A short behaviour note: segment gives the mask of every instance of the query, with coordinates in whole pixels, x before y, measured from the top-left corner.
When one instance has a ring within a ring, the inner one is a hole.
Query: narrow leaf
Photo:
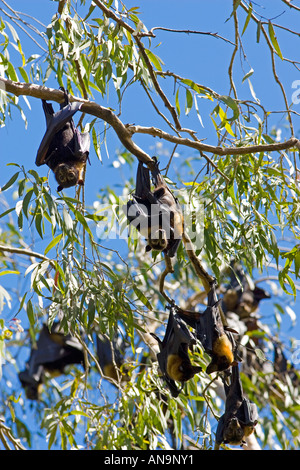
[[[269,35],[273,46],[275,50],[279,57],[283,60],[283,57],[277,40],[273,26],[271,22],[269,20],[268,27]]]

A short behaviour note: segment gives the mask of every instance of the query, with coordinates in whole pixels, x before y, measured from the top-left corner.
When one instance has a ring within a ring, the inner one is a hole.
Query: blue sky
[[[151,44],[157,47],[153,50],[165,64],[165,69],[205,85],[224,95],[229,93],[228,63],[234,47],[230,43],[207,35],[175,33],[157,30]],[[131,0],[125,3],[129,7],[139,5],[141,13],[140,17],[148,29],[157,26],[175,29],[212,32],[233,41],[232,20],[227,21],[231,10],[231,1],[216,0],[213,2],[192,0],[185,2],[170,0],[146,0],[138,2]],[[5,127],[0,129],[0,154],[1,162],[0,185],[4,184],[15,171],[15,167],[5,166],[10,162],[23,164],[27,170],[31,168],[37,169],[34,163],[37,149],[45,130],[45,123],[40,100],[29,98],[31,110],[24,103],[24,108],[28,121],[27,131],[17,111],[13,115],[13,120],[7,119]],[[234,69],[235,79],[240,98],[246,99],[251,96],[247,82],[241,83],[243,75],[253,68],[254,72],[251,79],[256,95],[263,101],[266,108],[273,110],[284,110],[284,105],[279,88],[270,72],[271,60],[262,38],[260,44],[256,44],[256,28],[250,25],[243,38],[246,56],[246,61],[236,57]],[[115,169],[112,164],[115,157],[115,150],[122,148],[112,130],[108,132],[107,144],[109,155],[102,148],[102,164],[97,158],[92,147],[90,156],[91,164],[87,169],[86,182],[86,201],[92,205],[97,193],[108,184],[119,186],[124,168]],[[150,126],[155,122],[158,127],[165,124],[158,120],[154,111],[148,104],[142,91],[137,87],[130,87],[124,96],[121,119],[125,122]],[[10,4],[15,10],[25,11],[47,24],[57,9],[57,2],[30,0],[11,0]],[[183,124],[197,131],[198,137],[205,138],[207,143],[214,144],[216,136],[203,99],[199,104],[203,127],[192,111],[187,117],[181,116]],[[268,10],[255,4],[257,12],[272,18],[279,15],[278,22],[297,31],[296,15],[277,0],[268,3]],[[300,78],[300,73],[294,68],[283,64],[277,57],[276,64],[279,76],[285,86],[289,102],[293,92],[292,83]],[[298,41],[289,41],[289,34],[277,30],[279,43],[284,56],[297,59],[299,54]],[[133,139],[150,154],[155,151],[155,145],[160,141],[137,134]],[[18,30],[28,57],[32,53],[40,52],[32,41]],[[285,131],[286,123],[281,114],[274,114],[273,123],[282,129],[282,138],[286,137]],[[170,100],[174,99],[172,80],[161,80],[161,84],[168,95]],[[193,156],[193,151],[182,150],[182,156]],[[46,175],[49,169],[45,166],[38,169],[40,173]],[[180,158],[173,159],[174,167],[180,168]],[[295,121],[295,131],[299,132],[299,116]],[[54,178],[50,174],[50,185],[55,186]],[[56,87],[53,78],[48,85]],[[72,197],[75,189],[71,188],[68,192]],[[104,99],[102,105],[112,105]],[[242,27],[245,17],[239,21]],[[12,191],[5,194],[10,198]],[[164,143],[167,149],[173,148]],[[19,101],[23,106],[23,97]],[[112,89],[109,96],[114,94]]]
[[[165,64],[165,69],[207,86],[224,95],[229,93],[228,62],[234,46],[225,41],[204,35],[176,33],[156,30],[156,37],[151,43],[158,46],[154,51]],[[234,41],[232,21],[225,22],[230,13],[232,2],[228,0],[188,0],[184,2],[177,0],[125,0],[126,7],[139,6],[142,20],[148,29],[157,26],[175,29],[214,32]],[[6,128],[0,128],[0,187],[4,184],[16,170],[6,163],[13,162],[24,165],[27,170],[31,168],[37,169],[34,163],[37,149],[45,130],[45,122],[40,101],[29,97],[31,111],[24,105],[28,123],[27,131],[18,113],[14,111],[13,120],[7,119]],[[247,60],[243,61],[243,71],[240,70],[240,57],[235,58],[235,79],[238,86],[240,98],[247,98],[251,97],[247,82],[241,84],[242,76],[253,67],[254,71],[251,80],[257,96],[262,99],[266,108],[273,110],[284,110],[284,105],[279,88],[270,72],[271,64],[270,55],[262,45],[256,43],[256,29],[249,25],[243,39]],[[123,169],[115,169],[112,164],[115,157],[115,150],[121,147],[114,133],[110,130],[107,140],[109,155],[102,148],[102,164],[97,158],[92,147],[90,156],[91,166],[87,168],[86,185],[86,199],[89,204],[93,202],[98,192],[109,184],[119,185]],[[136,87],[132,87],[125,93],[121,118],[124,123],[132,123],[150,126],[155,122],[163,127],[163,123],[157,120],[155,112],[147,103],[144,94]],[[8,0],[9,4],[15,9],[34,15],[47,25],[57,9],[57,2],[42,0]],[[200,111],[204,127],[202,127],[196,115],[192,113],[187,117],[182,119],[187,128],[197,129],[198,137],[207,139],[206,143],[215,144],[215,132],[210,118],[206,112],[205,104],[202,99],[200,103]],[[297,31],[297,16],[278,0],[260,3],[268,5],[268,10],[255,4],[257,11],[270,17],[280,16],[277,21]],[[289,102],[293,92],[292,83],[300,78],[300,74],[294,67],[288,67],[278,59],[276,63],[279,75],[286,88]],[[298,38],[291,42],[288,34],[280,31],[277,36],[284,56],[291,57],[299,60],[299,49]],[[154,151],[153,146],[159,141],[139,135],[134,137],[135,142],[150,153]],[[28,56],[32,53],[39,52],[33,42],[20,32],[20,37],[24,42],[24,48]],[[286,138],[285,129],[286,123],[281,114],[274,114],[273,123],[282,129],[282,138]],[[170,98],[173,99],[173,80],[162,80],[161,84]],[[265,305],[268,316],[272,314],[271,302]],[[295,121],[296,134],[300,129],[299,116]],[[42,167],[37,170],[45,176],[48,172],[46,167]],[[181,164],[178,157],[173,162],[178,169]],[[184,151],[183,156],[192,156],[192,151]],[[55,181],[51,174],[49,183],[54,187]],[[286,330],[292,325],[287,317]],[[75,191],[71,188],[67,194],[73,196]],[[50,86],[56,86],[52,79]],[[300,111],[300,103],[295,110]],[[11,197],[11,190],[6,196]],[[22,106],[23,98],[19,98]],[[297,310],[299,302],[294,306]],[[103,104],[109,105],[104,99]]]

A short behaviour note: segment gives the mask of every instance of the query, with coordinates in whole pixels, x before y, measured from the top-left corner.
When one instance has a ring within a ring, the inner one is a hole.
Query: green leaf
[[[145,50],[145,51],[148,57],[157,70],[162,71],[162,67],[161,66],[162,62],[161,59],[154,54],[150,50],[146,49]]]
[[[2,271],[0,272],[0,276],[8,274],[20,274],[19,271],[7,270]]]
[[[294,260],[295,268],[295,276],[298,277],[299,277],[300,263],[300,253],[299,250],[295,256]]]
[[[95,307],[95,303],[93,299],[92,298],[89,300],[88,307],[88,327],[90,328],[92,325],[94,321],[95,315],[95,311],[96,311]]]
[[[87,222],[85,218],[82,214],[82,213],[76,210],[75,209],[74,214],[75,216],[78,221],[82,224],[84,228],[89,234],[92,238],[92,234],[89,227]]]
[[[220,101],[222,101],[223,102],[233,110],[233,117],[227,120],[230,120],[228,121],[236,120],[239,116],[239,109],[237,104],[235,100],[229,96],[226,96],[224,95],[219,97]]]
[[[4,217],[11,212],[15,210],[15,208],[10,208],[12,209],[9,209],[1,214],[0,217],[0,218]]]
[[[256,37],[256,41],[258,44],[260,40],[261,26],[261,22],[259,21],[257,25]]]
[[[252,4],[250,4],[249,7],[248,15],[247,15],[244,26],[242,31],[242,35],[244,34],[246,30],[248,25],[251,18],[252,12]]]
[[[31,325],[33,325],[35,324],[34,313],[32,303],[30,299],[29,299],[27,303],[26,310],[28,319]]]
[[[193,105],[193,96],[190,90],[188,89],[186,89],[186,101],[185,114],[188,115]]]
[[[28,217],[28,207],[32,196],[34,191],[35,190],[31,189],[26,194],[23,200],[22,209],[24,214],[27,219]]]
[[[69,213],[64,206],[63,211],[63,216],[64,226],[66,233],[67,233],[73,230],[73,222],[72,218]]]
[[[254,69],[252,67],[249,72],[246,73],[242,80],[242,83],[247,79],[254,73]]]
[[[63,234],[60,234],[57,236],[49,243],[44,252],[45,256],[58,242],[59,244],[59,242],[63,236]]]
[[[16,181],[18,177],[20,172],[18,172],[14,174],[5,185],[1,188],[1,192],[2,192],[6,190],[13,185],[15,181]]]
[[[135,293],[138,298],[145,306],[151,310],[152,310],[152,306],[151,304],[142,291],[135,285],[133,285],[133,289]]]
[[[271,22],[269,20],[268,27],[269,35],[273,46],[275,50],[279,57],[283,60],[283,57],[277,40],[273,26]]]
[[[20,67],[18,68],[21,75],[23,79],[26,83],[29,83],[29,79],[27,74],[24,68],[22,67]]]
[[[175,100],[176,109],[179,116],[180,116],[180,111],[179,96],[179,88],[178,88],[176,93]]]

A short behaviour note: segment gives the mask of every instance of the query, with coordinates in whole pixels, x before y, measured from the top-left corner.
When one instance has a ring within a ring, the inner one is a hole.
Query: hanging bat
[[[223,307],[224,311],[230,311],[235,312],[242,318],[248,316],[256,310],[261,300],[270,298],[270,294],[265,290],[256,286],[252,280],[245,273],[240,265],[232,264],[232,269],[234,269],[235,275],[232,271],[230,285],[224,294],[223,299]]]
[[[19,373],[19,378],[26,391],[27,398],[32,399],[38,399],[41,387],[44,381],[44,377],[46,372],[52,377],[63,374],[66,366],[72,364],[84,364],[83,348],[78,339],[69,335],[64,335],[61,329],[59,322],[54,322],[50,332],[48,326],[44,324],[38,338],[35,348],[32,348],[29,359],[25,366],[25,370]]]
[[[255,404],[251,402],[243,395],[243,391],[239,373],[238,365],[233,365],[230,385],[228,385],[224,382],[226,397],[225,408],[225,412],[219,420],[216,432],[215,450],[223,443],[233,445],[242,445],[246,443],[245,438],[252,434],[258,421],[258,417],[257,408]]]
[[[96,341],[97,355],[100,366],[105,376],[109,377],[118,382],[118,374],[115,367],[120,367],[124,361],[124,343],[120,337],[116,337],[111,341],[106,337],[99,332],[96,336]]]
[[[174,307],[170,307],[170,312],[167,326],[163,342],[153,333],[150,334],[158,341],[160,352],[156,355],[161,372],[166,383],[171,392],[172,396],[177,397],[181,391],[176,385],[175,381],[181,382],[185,382],[192,378],[194,375],[203,369],[199,366],[192,365],[187,351],[197,342],[194,336],[189,330],[185,324],[176,313],[174,314]]]
[[[178,201],[168,187],[160,173],[156,157],[153,157],[154,168],[151,172],[154,188],[151,192],[150,171],[148,168],[144,167],[142,162],[139,162],[137,172],[135,194],[124,209],[129,222],[136,227],[139,231],[147,240],[146,251],[155,250],[160,251],[170,257],[174,257],[178,248],[183,234],[184,224],[182,212]]]
[[[185,311],[180,309],[179,312],[180,317],[196,330],[196,336],[200,341],[206,353],[211,356],[211,362],[207,367],[206,372],[210,374],[214,372],[223,371],[229,368],[236,360],[236,344],[234,339],[232,333],[237,333],[234,329],[230,328],[226,325],[224,325],[221,316],[219,306],[220,300],[217,299],[215,282],[213,284],[207,296],[207,307],[204,312],[193,312]]]
[[[56,179],[59,184],[57,190],[60,191],[65,188],[68,188],[77,184],[83,185],[83,173],[89,155],[90,141],[89,133],[80,133],[78,129],[74,126],[73,116],[81,107],[82,103],[76,102],[70,103],[68,94],[63,88],[59,88],[64,92],[65,98],[64,102],[60,105],[60,110],[55,113],[51,104],[42,99],[42,104],[46,120],[46,131],[38,150],[36,158],[36,165],[40,166],[46,163],[54,173]]]
[[[18,375],[20,381],[22,386],[25,390],[26,397],[30,400],[38,400],[41,392],[44,381],[44,375],[45,373],[43,365],[39,364],[35,362],[35,350],[33,349],[28,360],[25,365],[25,370],[21,371]]]

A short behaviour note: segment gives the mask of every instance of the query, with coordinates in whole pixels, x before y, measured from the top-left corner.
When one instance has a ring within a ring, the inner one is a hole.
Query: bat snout
[[[168,245],[168,241],[166,233],[167,232],[163,229],[159,229],[155,231],[156,232],[150,234],[149,243],[150,246],[155,250],[162,251],[166,249]]]
[[[63,164],[59,164],[55,170],[55,175],[56,179],[59,184],[61,189],[66,188],[68,188],[74,186],[78,183],[79,177],[79,172],[76,166],[70,165],[71,164],[61,163]]]
[[[237,417],[232,417],[229,422],[225,430],[224,431],[224,442],[233,445],[239,445],[242,443],[245,436],[243,428],[242,428]]]

